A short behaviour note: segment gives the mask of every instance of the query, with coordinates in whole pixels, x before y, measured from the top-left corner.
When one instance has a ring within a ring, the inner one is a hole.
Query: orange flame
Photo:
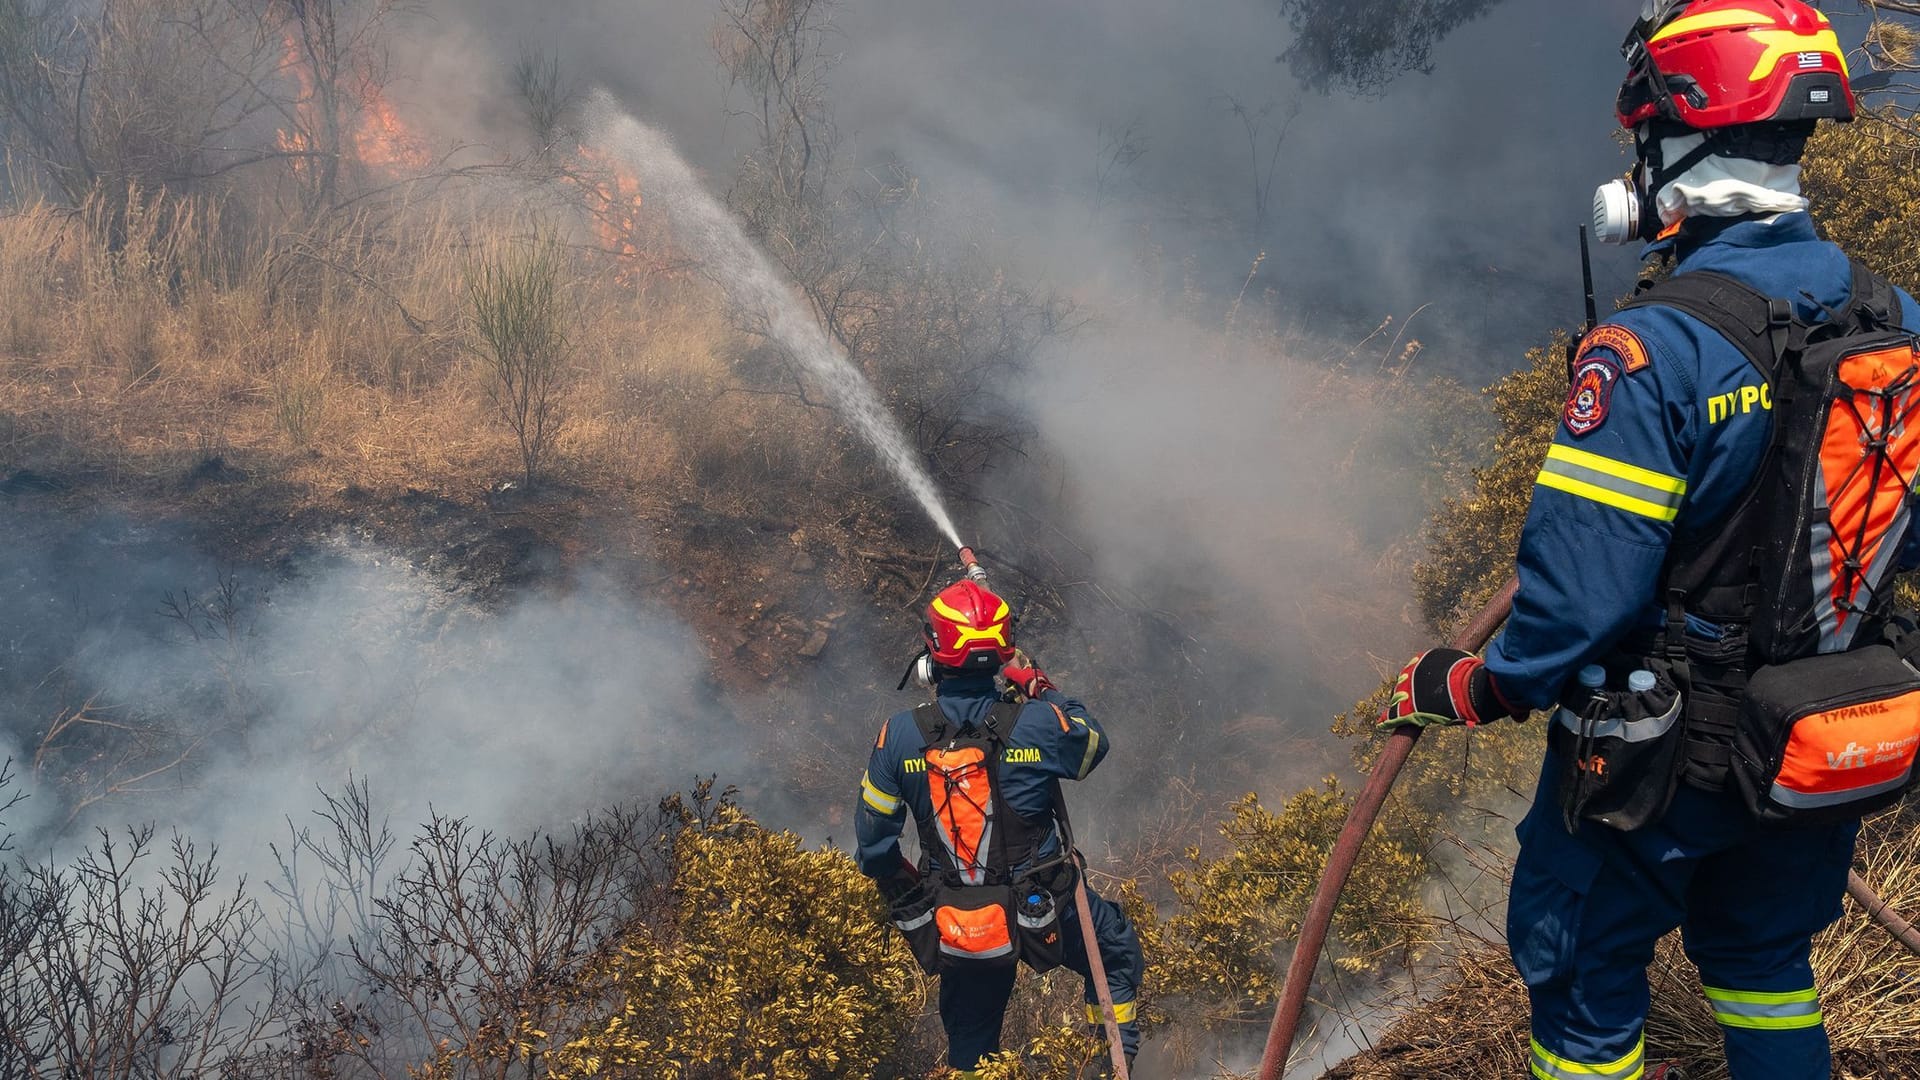
[[[290,29],[281,34],[284,48],[282,67],[293,76],[298,93],[292,104],[294,114],[291,128],[281,128],[276,133],[276,147],[283,152],[295,155],[304,155],[312,150],[312,141],[308,134],[312,129],[316,95],[310,70],[304,62],[300,44]],[[297,175],[307,171],[309,163],[303,156],[296,156],[290,165]]]
[[[424,141],[406,127],[393,107],[378,91],[373,91],[365,104],[352,137],[355,153],[362,163],[395,171],[418,171],[429,166],[433,161]]]
[[[644,202],[638,177],[629,166],[582,144],[576,152],[584,168],[566,173],[565,178],[582,190],[595,235],[602,247],[621,261],[623,267],[616,276],[622,284],[633,284],[640,256],[647,248],[648,222],[641,216]]]
[[[375,88],[371,88],[345,138],[358,162],[393,172],[424,169],[433,162],[425,141],[408,129],[390,102]],[[292,126],[276,131],[276,146],[288,154],[306,154],[316,150],[313,134],[322,125],[321,102],[313,71],[293,30],[287,29],[282,35],[284,49],[283,69],[291,75],[298,92],[293,102]],[[297,174],[304,171],[308,162],[296,158],[292,167]]]

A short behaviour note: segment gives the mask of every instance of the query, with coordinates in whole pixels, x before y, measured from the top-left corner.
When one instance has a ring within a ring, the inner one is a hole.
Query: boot
[[[1645,1080],[1687,1080],[1686,1075],[1679,1064],[1669,1063],[1652,1066],[1645,1074]]]

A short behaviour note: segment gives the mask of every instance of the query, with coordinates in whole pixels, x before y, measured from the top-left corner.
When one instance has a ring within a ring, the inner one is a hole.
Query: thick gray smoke
[[[1356,447],[1354,434],[1396,403],[1316,401],[1313,364],[1389,325],[1362,353],[1376,365],[1389,345],[1419,344],[1405,394],[1422,395],[1423,377],[1444,372],[1477,386],[1518,364],[1523,350],[1580,318],[1575,227],[1587,217],[1593,186],[1625,168],[1610,134],[1620,38],[1639,6],[1631,0],[1575,5],[1502,3],[1440,44],[1430,73],[1409,73],[1376,99],[1306,92],[1278,57],[1288,46],[1286,23],[1267,0],[1232,0],[1200,10],[1120,0],[914,5],[848,0],[835,4],[825,94],[848,161],[903,164],[944,215],[1010,252],[1019,274],[1067,290],[1091,324],[1045,353],[1032,380],[1010,389],[1067,479],[1065,504],[1039,509],[1074,528],[1099,576],[1228,613],[1226,633],[1270,660],[1256,668],[1208,667],[1218,697],[1208,708],[1277,715],[1311,731],[1421,636],[1384,562],[1404,567],[1427,502],[1403,480],[1427,448],[1410,442]],[[754,134],[712,53],[720,4],[589,3],[541,13],[501,0],[476,0],[438,9],[419,86],[396,89],[430,103],[450,129],[510,138],[516,120],[502,74],[522,49],[551,50],[578,85],[605,85],[629,112],[665,132],[719,190]],[[1290,364],[1271,363],[1245,350],[1230,358],[1193,346],[1242,288],[1241,324],[1278,324]],[[1602,293],[1620,292],[1635,268],[1626,256],[1598,267]],[[960,533],[993,547],[1000,538],[963,510]],[[1000,492],[1022,490],[1014,474],[993,481]]]
[[[352,776],[368,782],[379,810],[404,832],[435,809],[507,830],[558,825],[616,801],[646,802],[718,767],[732,715],[707,686],[704,658],[689,634],[668,612],[641,607],[622,584],[588,574],[554,588],[510,598],[496,611],[407,559],[343,536],[276,566],[224,566],[180,530],[107,517],[51,526],[0,565],[0,588],[6,596],[7,699],[20,710],[0,726],[0,756],[13,756],[35,796],[8,823],[29,836],[73,813],[76,823],[150,817],[219,843],[244,868],[262,865],[265,844]],[[52,732],[54,718],[77,715],[118,726],[97,736],[84,724]]]
[[[1570,233],[1595,182],[1619,168],[1607,131],[1617,40],[1631,0],[1566,7],[1508,2],[1441,45],[1431,74],[1410,74],[1377,100],[1304,93],[1282,63],[1286,25],[1263,0],[1228,0],[1199,12],[1124,0],[917,6],[848,0],[836,6],[828,100],[852,161],[901,160],[948,215],[1007,240],[1024,273],[1082,297],[1091,325],[1044,356],[1033,379],[1003,395],[1022,402],[1072,492],[1046,511],[1091,540],[1094,569],[1151,597],[1216,606],[1247,654],[1271,657],[1261,671],[1211,669],[1236,712],[1255,699],[1275,714],[1314,724],[1418,631],[1373,606],[1374,637],[1347,623],[1351,584],[1379,577],[1370,561],[1407,538],[1420,517],[1419,493],[1379,481],[1399,464],[1352,437],[1384,403],[1319,400],[1310,362],[1325,342],[1357,341],[1385,317],[1397,319],[1384,342],[1424,341],[1418,364],[1475,376],[1512,366],[1518,345],[1575,316]],[[329,771],[424,770],[423,799],[476,791],[518,811],[561,810],[551,779],[609,768],[625,746],[676,731],[658,703],[684,699],[696,650],[668,619],[630,614],[583,583],[569,598],[526,600],[490,624],[431,599],[431,586],[361,554],[276,592],[253,617],[272,646],[247,662],[269,672],[275,730],[214,747],[259,792],[307,789],[316,778],[258,769],[260,748],[329,754]],[[632,113],[663,130],[722,189],[748,134],[710,49],[718,4],[585,2],[557,8],[476,0],[437,4],[396,57],[392,98],[450,140],[513,142],[519,121],[505,75],[522,50],[552,50],[576,85],[606,84]],[[1290,326],[1303,354],[1286,366],[1192,348],[1193,322],[1221,309],[1260,250],[1268,254],[1245,297],[1244,318]],[[157,651],[128,646],[115,629],[100,636],[91,675],[127,700],[181,699]],[[368,710],[397,719],[363,745],[347,730]],[[1166,299],[1192,292],[1204,301],[1176,318],[1159,313]],[[188,575],[155,571],[145,596],[188,584]],[[682,776],[696,769],[699,740],[674,759]]]

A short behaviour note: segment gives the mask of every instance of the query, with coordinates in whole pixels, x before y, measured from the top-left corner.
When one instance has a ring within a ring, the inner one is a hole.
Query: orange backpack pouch
[[[984,867],[993,815],[993,796],[985,749],[977,746],[965,746],[952,749],[928,749],[926,753],[927,775],[940,838],[957,867],[964,871]]]
[[[954,959],[979,961],[1012,961],[1014,954],[1013,940],[1003,899],[1004,889],[981,889],[982,906],[972,907],[950,903],[936,909],[935,920],[939,930],[941,952]],[[946,898],[957,902],[966,899],[957,890]]]
[[[1877,645],[1844,653],[1822,655],[1760,669],[1750,683],[1735,744],[1734,777],[1749,806],[1761,820],[1778,824],[1811,824],[1859,817],[1890,805],[1914,786],[1916,757],[1920,750],[1920,676],[1889,646]]]

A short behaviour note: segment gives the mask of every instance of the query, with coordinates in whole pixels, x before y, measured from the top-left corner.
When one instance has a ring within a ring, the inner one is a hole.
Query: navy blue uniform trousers
[[[1643,1028],[1650,998],[1645,972],[1659,938],[1678,927],[1721,1031],[1734,1080],[1828,1080],[1830,1055],[1809,957],[1812,936],[1838,919],[1859,825],[1855,822],[1798,830],[1766,829],[1754,823],[1734,794],[1710,794],[1683,785],[1664,819],[1641,830],[1622,833],[1588,821],[1570,836],[1557,802],[1558,759],[1549,753],[1533,808],[1517,829],[1521,846],[1510,895],[1508,933],[1513,962],[1529,988],[1532,1006],[1533,1074],[1545,1080],[1639,1080],[1644,1054]]]
[[[998,1051],[1005,1014],[1019,968],[1009,966],[976,970],[954,970],[941,973],[938,997],[939,1011],[948,1038],[950,1066],[958,1070],[972,1070],[982,1058]],[[1143,977],[1143,955],[1135,930],[1120,907],[1088,890],[1089,908],[1121,1030],[1123,1049],[1132,1056],[1139,1048],[1136,995]],[[1083,976],[1090,1023],[1098,1023],[1097,999],[1076,908],[1070,895],[1062,898],[1061,936],[1065,967]]]

